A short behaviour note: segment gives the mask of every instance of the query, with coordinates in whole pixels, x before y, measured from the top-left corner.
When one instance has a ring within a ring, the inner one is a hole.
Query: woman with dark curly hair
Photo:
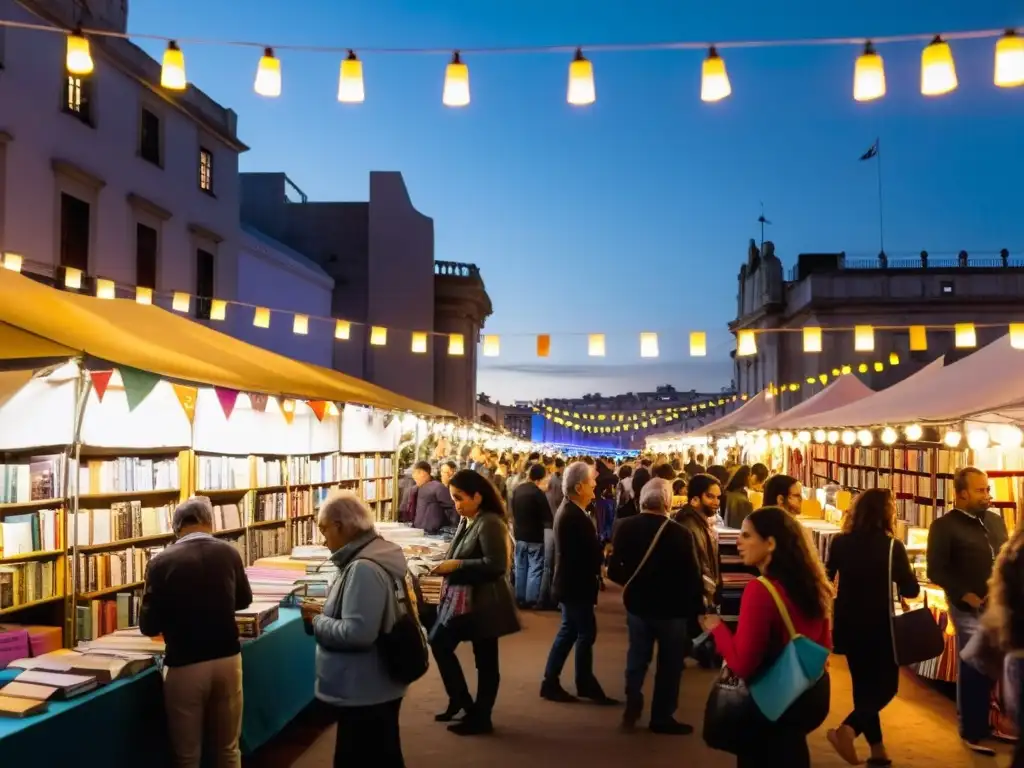
[[[773,588],[789,615],[796,633],[827,648],[832,646],[829,622],[833,592],[817,555],[811,548],[804,530],[794,518],[778,507],[764,507],[752,513],[743,521],[738,549],[745,565],[757,567]],[[791,639],[784,619],[768,586],[755,579],[744,590],[735,634],[715,615],[704,616],[700,623],[714,636],[717,649],[730,669],[741,679],[749,681],[774,663]],[[761,766],[785,766],[789,768],[808,768],[811,764],[806,735],[819,727],[827,715],[830,689],[827,670],[820,681],[806,693],[775,723],[764,719],[745,741],[750,750],[737,754],[737,768],[757,768]]]

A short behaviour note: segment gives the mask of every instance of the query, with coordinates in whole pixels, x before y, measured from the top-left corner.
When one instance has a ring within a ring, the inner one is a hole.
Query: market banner
[[[224,413],[225,418],[229,420],[236,404],[239,392],[236,390],[218,387],[213,388]]]
[[[175,384],[171,384],[174,392],[190,423],[194,425],[194,421],[197,401],[198,388],[185,385]]]
[[[266,394],[249,392],[248,395],[252,409],[257,412],[265,413],[269,397]]]
[[[99,402],[102,402],[104,396],[113,373],[113,369],[106,371],[90,371],[89,374],[91,381]]]
[[[307,404],[321,423],[326,413],[327,405],[327,401],[313,400],[309,400]]]
[[[134,411],[148,396],[160,380],[160,377],[149,372],[134,368],[124,366],[119,368],[124,386],[130,412]]]

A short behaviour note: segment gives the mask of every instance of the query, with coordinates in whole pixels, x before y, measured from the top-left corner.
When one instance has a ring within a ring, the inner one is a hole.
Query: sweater
[[[776,660],[791,639],[783,619],[771,594],[765,586],[755,579],[746,585],[742,596],[738,624],[735,634],[722,622],[712,632],[719,653],[733,672],[742,680],[750,680]],[[787,609],[796,631],[805,637],[827,648],[832,649],[831,633],[827,617],[810,618],[801,613],[791,601],[781,583],[775,579],[770,579]]]
[[[535,483],[527,481],[519,485],[513,494],[512,507],[515,540],[520,542],[542,544],[544,540],[544,529],[552,527],[553,515],[548,500],[545,494]]]

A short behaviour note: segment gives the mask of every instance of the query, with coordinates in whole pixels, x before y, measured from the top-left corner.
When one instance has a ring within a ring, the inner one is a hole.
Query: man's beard
[[[714,518],[717,514],[717,510],[713,510],[709,507],[702,506],[702,510],[704,514],[708,518]]]

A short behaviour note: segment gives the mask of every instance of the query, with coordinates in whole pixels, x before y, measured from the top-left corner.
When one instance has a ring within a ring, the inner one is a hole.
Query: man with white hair
[[[252,593],[241,557],[233,546],[213,536],[213,508],[208,497],[194,497],[178,506],[171,521],[176,540],[151,561],[147,570],[139,622],[140,631],[147,636],[163,635],[166,644],[163,691],[174,765],[180,768],[200,768],[204,738],[210,744],[216,764],[221,768],[241,766],[239,745],[242,717],[242,666],[235,612],[251,605]]]
[[[655,733],[681,735],[692,734],[692,726],[674,720],[686,652],[688,625],[697,619],[703,608],[703,583],[701,569],[697,560],[693,536],[689,530],[670,519],[672,491],[669,481],[656,477],[644,485],[639,496],[639,514],[621,520],[614,537],[612,558],[608,570],[609,578],[624,586],[623,602],[626,609],[629,642],[626,665],[626,706],[622,723],[624,730],[632,730],[644,709],[642,687],[657,643],[658,652],[649,729]]]
[[[404,586],[409,607],[413,605],[411,581],[401,547],[380,537],[375,528],[373,515],[364,502],[350,490],[333,493],[320,508],[317,524],[340,574],[330,588],[326,603],[302,603],[302,615],[317,641],[315,697],[333,706],[338,721],[334,765],[363,765],[371,754],[373,764],[385,768],[404,767],[399,728],[399,712],[408,687],[390,674],[378,643],[380,636],[391,632],[403,608],[395,594]]]
[[[616,705],[617,701],[607,696],[593,673],[593,647],[596,640],[597,626],[595,613],[603,560],[603,551],[594,522],[586,511],[595,496],[596,480],[594,468],[583,462],[574,462],[566,468],[563,478],[564,499],[555,516],[554,533],[556,554],[552,588],[553,598],[560,603],[562,621],[549,654],[540,693],[543,698],[558,702],[575,702],[577,697],[589,699],[601,705]],[[575,679],[577,696],[570,695],[561,685],[560,675],[574,645],[575,647]]]

